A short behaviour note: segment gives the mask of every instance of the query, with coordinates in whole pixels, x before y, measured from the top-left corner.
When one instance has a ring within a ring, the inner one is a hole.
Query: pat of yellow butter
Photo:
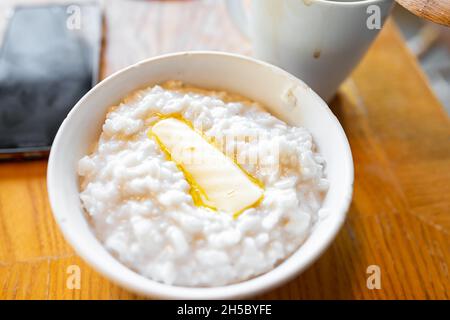
[[[264,191],[258,184],[231,159],[211,144],[187,124],[180,120],[173,118],[167,118],[157,122],[152,128],[151,132],[156,138],[161,147],[164,148],[174,162],[183,169],[184,173],[188,175],[188,182],[194,183],[203,195],[202,200],[208,207],[232,214],[238,214],[248,208],[252,207],[262,199]]]

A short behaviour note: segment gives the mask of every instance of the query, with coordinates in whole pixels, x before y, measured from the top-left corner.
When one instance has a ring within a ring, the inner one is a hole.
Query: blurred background
[[[400,29],[406,41],[407,45],[415,56],[418,58],[423,70],[427,76],[431,86],[448,113],[450,113],[450,29],[421,19],[413,15],[402,7],[398,5],[394,8],[393,17],[397,25]]]
[[[217,26],[217,21],[221,21],[221,27],[226,29],[233,28],[227,16],[217,16],[218,11],[214,9],[220,0],[194,0],[194,2],[203,2],[205,10],[211,10],[210,20],[204,21],[196,21],[191,19],[193,13],[188,10],[192,1],[180,0],[186,2],[186,21],[191,27],[178,29],[183,40],[179,42],[179,48],[175,48],[167,43],[167,47],[151,48],[144,48],[140,47],[139,39],[125,39],[127,32],[126,20],[129,12],[115,11],[114,6],[119,2],[127,2],[130,9],[140,13],[135,15],[144,22],[145,14],[159,16],[159,19],[164,19],[163,10],[167,13],[170,8],[161,8],[172,0],[80,0],[76,1],[54,0],[0,0],[0,38],[11,14],[10,9],[15,5],[25,4],[68,3],[97,2],[108,9],[106,13],[109,25],[117,25],[122,30],[121,34],[106,32],[105,36],[111,36],[110,43],[114,46],[114,40],[120,40],[127,49],[128,57],[123,57],[122,67],[135,62],[148,56],[177,50],[209,48],[219,50],[223,47],[229,49],[229,42],[233,42],[233,38],[229,39],[214,39],[214,31]],[[450,29],[424,20],[413,15],[399,5],[396,5],[393,11],[393,18],[401,31],[409,48],[418,59],[425,73],[434,92],[449,114],[450,110]],[[191,28],[201,28],[203,34],[208,38],[204,48],[191,47],[189,41],[190,34],[198,34],[198,31],[193,33]],[[142,37],[150,36],[151,32],[147,34],[141,32]],[[152,25],[145,25],[146,28],[151,29]],[[222,40],[228,45],[220,45]],[[246,50],[251,53],[250,45]],[[154,4],[148,6],[149,1]],[[236,38],[240,36],[236,31]],[[112,70],[103,70],[108,73]],[[241,53],[243,48],[239,48]]]

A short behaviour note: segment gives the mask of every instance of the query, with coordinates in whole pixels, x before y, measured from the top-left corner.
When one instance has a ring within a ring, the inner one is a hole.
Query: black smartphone
[[[102,16],[100,7],[96,3],[80,4],[16,7],[9,22],[0,51],[0,159],[22,157],[34,157],[48,154],[53,140],[60,125],[70,110],[76,103],[98,80],[99,59],[101,47],[102,23]]]

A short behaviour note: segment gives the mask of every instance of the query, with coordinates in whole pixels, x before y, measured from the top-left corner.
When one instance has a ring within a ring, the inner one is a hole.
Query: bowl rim
[[[346,195],[334,213],[338,216],[335,223],[330,226],[316,250],[311,253],[306,263],[300,263],[292,258],[301,246],[289,257],[270,271],[250,279],[235,284],[213,287],[188,287],[168,285],[149,279],[126,267],[141,278],[140,282],[127,280],[126,276],[113,272],[106,264],[102,264],[97,257],[86,252],[84,247],[70,227],[59,219],[63,214],[64,205],[60,203],[57,196],[61,191],[57,186],[58,179],[55,173],[55,155],[64,136],[65,128],[70,125],[70,120],[77,111],[93,93],[110,81],[122,74],[126,73],[145,64],[149,64],[158,60],[175,58],[179,56],[192,55],[214,55],[253,63],[287,77],[292,82],[303,86],[307,86],[304,82],[278,67],[251,57],[233,53],[201,50],[202,51],[184,51],[155,56],[141,61],[120,70],[105,78],[84,95],[70,111],[59,128],[50,152],[47,171],[47,187],[50,205],[54,217],[65,239],[75,251],[87,264],[113,282],[133,292],[149,297],[154,297],[173,299],[226,299],[247,297],[262,293],[273,288],[277,287],[295,277],[315,262],[330,245],[343,225],[352,200],[354,177],[354,169],[352,155],[349,143],[341,124],[321,97],[311,89],[311,91],[318,106],[324,108],[327,113],[336,125],[337,131],[344,143],[343,151],[348,173],[346,178],[349,183],[344,186]],[[283,272],[274,272],[283,268]],[[292,261],[288,265],[283,262]],[[121,262],[114,257],[115,261]]]

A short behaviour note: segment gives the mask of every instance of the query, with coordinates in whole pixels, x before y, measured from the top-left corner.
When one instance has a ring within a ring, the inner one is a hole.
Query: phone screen
[[[64,5],[17,7],[10,19],[0,51],[0,155],[23,154],[48,151],[60,125],[70,110],[76,103],[97,81],[102,24],[100,8],[96,4],[82,5]]]

